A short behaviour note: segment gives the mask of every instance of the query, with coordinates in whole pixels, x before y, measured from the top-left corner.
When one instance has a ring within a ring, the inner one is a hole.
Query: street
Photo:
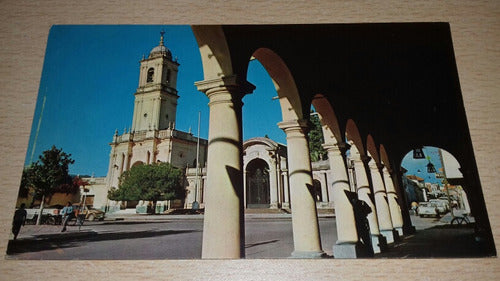
[[[135,216],[98,222],[86,222],[79,232],[78,226],[69,226],[67,232],[60,233],[61,226],[45,225],[27,225],[23,227],[17,241],[9,241],[7,259],[48,260],[82,259],[87,260],[180,259],[201,259],[203,215],[192,216]],[[374,257],[396,258],[405,257],[457,257],[486,256],[478,244],[473,241],[473,228],[468,227],[457,229],[451,228],[445,219],[411,217],[417,232],[389,246],[389,250]],[[272,258],[289,258],[293,250],[292,223],[289,215],[247,215],[245,221],[245,250],[247,259]],[[335,220],[332,216],[319,218],[322,247],[328,257],[332,257],[332,247],[336,240],[336,231]]]
[[[79,232],[77,226],[69,226],[67,232],[63,233],[56,232],[62,227],[49,225],[35,226],[24,226],[17,241],[9,241],[9,258],[16,259],[37,259],[49,260],[72,259],[201,259],[201,247],[203,222],[202,217],[185,219],[161,219],[136,221],[132,220],[93,222],[86,222]],[[288,258],[293,250],[292,227],[290,218],[260,218],[256,219],[247,219],[245,223],[246,230],[245,239],[246,258]],[[336,239],[333,218],[320,218],[320,225],[323,247],[328,255],[332,254],[332,245]],[[33,234],[29,237],[25,235],[28,231],[33,233],[35,228],[39,228],[41,233],[53,232],[46,234]]]

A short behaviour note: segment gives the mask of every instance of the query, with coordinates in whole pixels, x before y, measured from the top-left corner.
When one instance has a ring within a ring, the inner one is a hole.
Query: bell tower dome
[[[147,58],[143,58],[140,62],[140,67],[139,84],[135,96],[134,112],[132,126],[132,132],[167,129],[175,124],[177,100],[178,98],[176,86],[178,69],[179,63],[172,59],[172,53],[164,44],[164,30],[161,33],[159,45],[153,48]]]

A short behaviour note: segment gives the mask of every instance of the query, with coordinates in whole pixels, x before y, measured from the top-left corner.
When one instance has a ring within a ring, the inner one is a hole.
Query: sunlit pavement
[[[61,226],[41,225],[43,226],[28,225],[23,227],[17,241],[9,241],[7,259],[177,259],[199,259],[201,255],[201,245],[203,225],[203,215],[154,216],[140,215],[131,215],[126,217],[113,217],[101,222],[86,222],[79,231],[78,226],[69,226],[67,232],[61,233]],[[421,218],[412,215],[412,220],[417,232],[389,246],[388,251],[375,255],[382,258],[457,257],[476,257],[485,255],[480,243],[475,242],[472,227],[452,228],[447,219]],[[245,219],[245,246],[246,258],[289,258],[293,248],[291,217],[289,214],[246,214]],[[336,240],[336,229],[335,220],[332,215],[323,215],[319,220],[322,246],[327,256],[332,256],[332,247]]]
[[[69,259],[201,259],[201,247],[203,224],[203,215],[175,216],[132,216],[99,222],[86,222],[79,232],[77,226],[69,226],[67,232],[61,233],[61,226],[52,226],[46,225],[38,226],[28,225],[23,227],[17,241],[10,241],[8,249],[9,259],[47,259],[52,260]],[[245,246],[246,258],[288,258],[293,250],[291,215],[265,214],[251,214],[245,217]],[[336,238],[335,221],[332,215],[323,215],[319,220],[323,245],[327,254],[332,254],[331,249]]]

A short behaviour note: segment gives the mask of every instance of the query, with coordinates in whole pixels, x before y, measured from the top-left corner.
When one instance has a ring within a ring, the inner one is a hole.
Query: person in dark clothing
[[[16,240],[21,228],[21,226],[25,224],[26,219],[27,215],[27,211],[25,209],[25,205],[26,204],[22,203],[19,209],[15,211],[14,217],[13,221],[12,232],[14,235],[14,240]]]
[[[354,207],[354,212],[356,224],[357,231],[360,238],[366,246],[370,256],[373,256],[373,252],[371,236],[369,224],[367,217],[368,214],[372,212],[371,208],[365,201],[355,198],[351,201]]]

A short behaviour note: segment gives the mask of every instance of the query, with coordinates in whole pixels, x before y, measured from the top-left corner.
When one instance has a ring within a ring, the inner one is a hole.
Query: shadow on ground
[[[275,239],[273,240],[272,240],[260,242],[250,244],[250,243],[245,245],[245,248],[251,248],[257,246],[270,244],[278,242],[280,240]]]
[[[422,230],[418,230],[415,234],[405,237],[404,239],[389,246],[388,251],[375,255],[375,258],[466,258],[489,257],[495,256],[496,254],[487,243],[489,242],[482,240],[477,241],[474,232],[474,224],[466,226],[441,225]]]
[[[127,232],[121,232],[99,233],[92,231],[61,234],[60,233],[54,234],[35,235],[34,238],[28,238],[17,240],[10,240],[7,247],[7,255],[13,255],[28,252],[34,252],[58,249],[65,248],[78,247],[90,242],[111,240],[132,239],[149,238],[168,235],[173,235],[186,233],[199,232],[198,230],[177,230],[153,231],[147,230],[149,231]]]

